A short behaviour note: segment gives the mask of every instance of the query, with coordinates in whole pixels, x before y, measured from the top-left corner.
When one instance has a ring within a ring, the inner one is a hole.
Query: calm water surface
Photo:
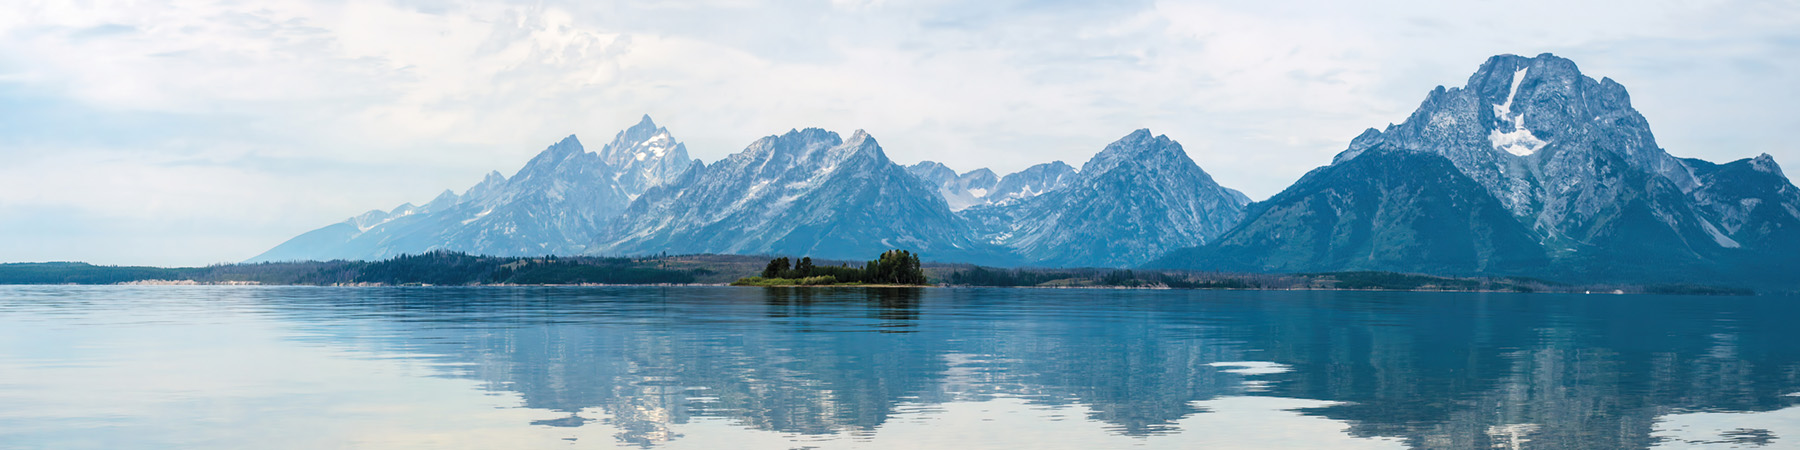
[[[0,448],[1185,448],[1800,448],[1800,299],[1490,294],[960,289],[543,288],[79,287],[0,287]]]

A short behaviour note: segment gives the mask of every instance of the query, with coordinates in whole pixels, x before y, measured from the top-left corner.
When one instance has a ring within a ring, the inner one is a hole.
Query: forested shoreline
[[[1226,289],[1267,290],[1359,290],[1730,295],[1753,295],[1759,292],[1737,287],[1676,284],[1652,285],[1580,285],[1520,277],[1457,277],[1385,272],[1345,272],[1294,274],[1266,274],[1116,269],[999,268],[961,264],[921,263],[915,253],[893,250],[858,267],[846,261],[826,261],[803,258],[733,255],[669,255],[646,257],[494,257],[445,252],[405,255],[382,261],[341,261],[228,264],[183,268],[132,266],[105,266],[76,262],[19,263],[0,264],[0,285],[225,284],[343,286],[599,285],[723,285],[729,283],[745,286],[908,286],[1046,288]]]
[[[187,268],[101,266],[72,262],[0,264],[0,284],[109,284],[169,282],[191,282],[201,284],[330,285],[450,285],[719,284],[738,277],[739,266],[749,267],[754,258],[716,255],[640,258],[596,257],[497,257],[472,255],[456,252],[431,252],[417,255],[404,255],[381,261],[284,262],[229,264]]]

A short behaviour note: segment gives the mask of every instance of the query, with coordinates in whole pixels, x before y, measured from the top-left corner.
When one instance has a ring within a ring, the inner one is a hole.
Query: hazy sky
[[[420,0],[208,1],[11,0],[0,4],[0,261],[82,260],[110,264],[186,265],[242,260],[301,233],[367,210],[427,201],[444,188],[462,191],[493,169],[510,175],[532,155],[570,133],[594,150],[647,112],[708,163],[741,149],[756,138],[799,127],[870,131],[897,163],[940,160],[961,171],[987,166],[1002,174],[1055,159],[1078,166],[1106,144],[1140,127],[1171,137],[1220,182],[1262,200],[1339,151],[1361,130],[1403,120],[1435,85],[1460,86],[1488,55],[1554,53],[1574,60],[1591,77],[1609,76],[1627,86],[1665,148],[1678,155],[1725,161],[1767,152],[1791,166],[1800,160],[1800,110],[1800,1],[1407,1],[1222,2],[934,1],[424,1]]]

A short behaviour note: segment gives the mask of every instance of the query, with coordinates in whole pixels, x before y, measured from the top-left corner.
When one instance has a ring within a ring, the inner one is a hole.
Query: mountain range
[[[701,165],[699,161],[688,159],[686,148],[646,115],[639,123],[621,132],[598,153],[588,152],[573,134],[542,151],[510,178],[495,171],[460,195],[447,190],[423,206],[404,204],[387,211],[375,210],[298,236],[254,258],[249,262],[308,260],[373,260],[440,249],[500,256],[570,255],[588,252],[602,237],[603,228],[650,188],[664,184]]]
[[[960,174],[940,163],[926,161],[907,167],[892,162],[874,137],[859,130],[847,137],[814,127],[761,138],[742,151],[710,164],[688,159],[685,146],[646,116],[596,153],[586,151],[574,135],[548,147],[510,178],[495,172],[460,195],[448,191],[424,206],[403,205],[387,211],[375,210],[295,237],[249,262],[381,258],[439,250],[508,256],[559,255],[639,255],[663,253],[784,254],[855,260],[896,247],[919,252],[931,260],[1004,265],[1136,265],[1174,249],[1201,244],[1223,232],[1240,217],[1249,199],[1239,192],[1218,186],[1174,141],[1141,129],[1108,146],[1079,170],[1057,160],[1002,177],[985,168]]]
[[[912,249],[928,260],[1014,266],[1139,267],[1248,272],[1402,271],[1452,275],[1514,275],[1585,281],[1780,279],[1800,261],[1800,193],[1768,155],[1721,164],[1673,156],[1657,145],[1648,124],[1619,82],[1585,77],[1571,61],[1545,53],[1536,57],[1502,55],[1489,58],[1461,88],[1435,88],[1405,122],[1362,132],[1336,158],[1260,203],[1215,182],[1174,140],[1139,129],[1108,145],[1078,169],[1057,160],[1003,176],[985,168],[959,172],[941,163],[895,164],[873,136],[859,130],[848,136],[810,127],[758,139],[742,151],[710,164],[688,158],[685,146],[647,116],[592,154],[572,135],[544,150],[510,178],[496,172],[459,195],[448,190],[427,204],[371,211],[293,238],[250,261],[374,259],[441,249],[503,256],[683,253],[782,254],[858,260],[891,248]]]

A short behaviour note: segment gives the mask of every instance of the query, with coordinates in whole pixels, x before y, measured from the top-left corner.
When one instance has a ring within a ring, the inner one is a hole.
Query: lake
[[[1795,298],[1389,292],[657,287],[452,287],[0,286],[0,448],[658,448],[1371,448],[1800,448],[1800,300]]]

